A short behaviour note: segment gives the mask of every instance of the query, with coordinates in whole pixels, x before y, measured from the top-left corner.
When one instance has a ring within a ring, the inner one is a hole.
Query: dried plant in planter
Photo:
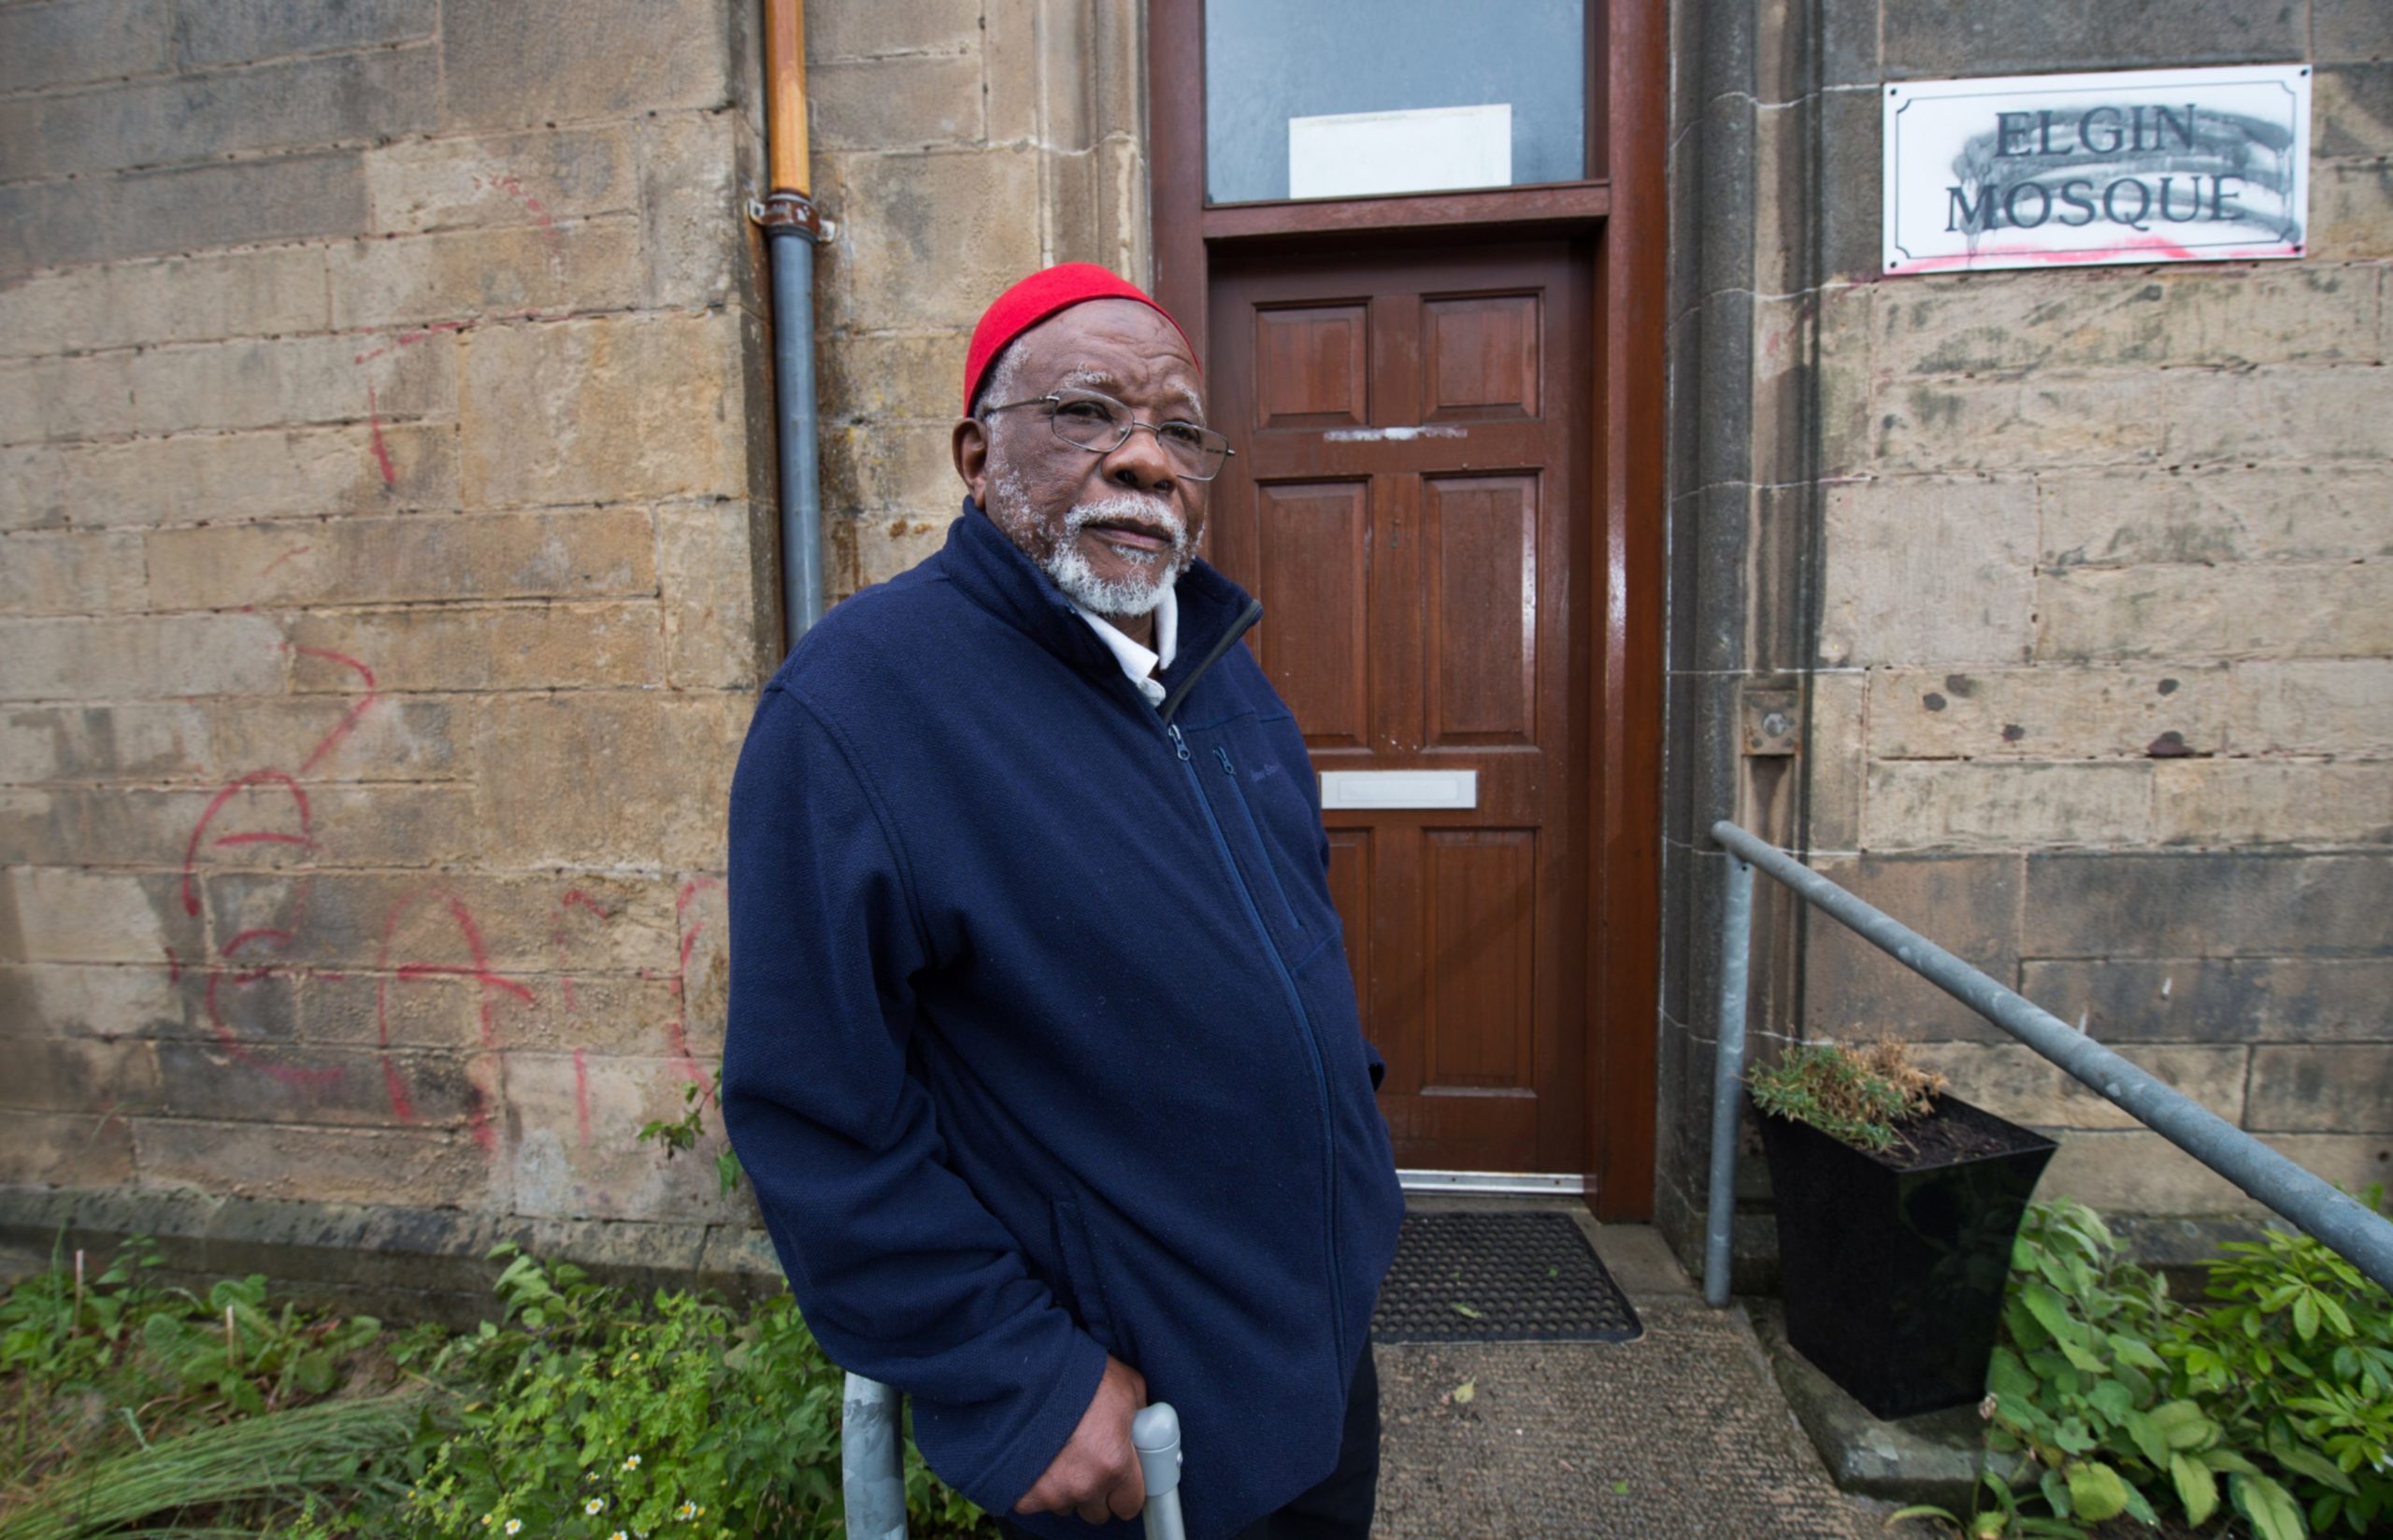
[[[1825,1042],[1794,1045],[1775,1064],[1754,1069],[1748,1081],[1755,1105],[1766,1113],[1806,1123],[1855,1148],[1881,1154],[1895,1146],[1901,1126],[1933,1112],[1935,1098],[1946,1090],[1946,1077],[1909,1062],[1907,1044],[1886,1037],[1860,1047]]]
[[[1977,1402],[1983,1394],[2014,1233],[2054,1142],[1946,1093],[1944,1077],[1912,1063],[1903,1043],[1884,1041],[1864,1045],[1804,1044],[1749,1076],[1771,1176],[1779,1276],[1790,1344],[1877,1417],[1887,1419]]]

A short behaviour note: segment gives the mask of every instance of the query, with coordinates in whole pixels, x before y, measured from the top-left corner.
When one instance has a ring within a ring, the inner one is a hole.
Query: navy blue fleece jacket
[[[1069,1438],[1112,1352],[1182,1416],[1191,1535],[1224,1535],[1297,1495],[1334,1465],[1348,1385],[1396,1240],[1402,1202],[1326,877],[1316,784],[1297,728],[1239,636],[1257,606],[1202,562],[1179,579],[1179,645],[1159,713],[1048,578],[968,500],[942,551],[836,607],[797,647],[762,695],[736,773],[730,820],[731,992],[724,1117],[801,1307],[834,1361],[910,1393],[919,1444],[935,1470],[982,1505],[1007,1514]],[[1074,1517],[1017,1519],[1047,1536],[1096,1533]]]

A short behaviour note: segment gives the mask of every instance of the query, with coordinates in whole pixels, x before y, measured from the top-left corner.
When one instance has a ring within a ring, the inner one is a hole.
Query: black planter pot
[[[1789,1343],[1879,1419],[1901,1418],[1981,1400],[2017,1226],[2044,1166],[2056,1148],[2053,1141],[1951,1096],[1943,1096],[1929,1122],[1948,1119],[1999,1140],[2000,1151],[1921,1164],[1900,1146],[1882,1156],[1857,1150],[1805,1124],[1766,1114],[1760,1120],[1775,1196],[1781,1281]]]

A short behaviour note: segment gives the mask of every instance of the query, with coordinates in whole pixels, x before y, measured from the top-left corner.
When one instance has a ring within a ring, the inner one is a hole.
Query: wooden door
[[[1401,1167],[1573,1174],[1585,1168],[1588,619],[1599,596],[1591,588],[1591,261],[1585,245],[1557,240],[1214,262],[1208,302],[1211,412],[1239,448],[1213,492],[1211,557],[1267,605],[1254,649],[1304,731],[1317,770],[1362,801],[1448,801],[1448,806],[1326,807],[1332,882],[1367,1031],[1390,1063],[1381,1094]],[[1336,778],[1340,772],[1470,772],[1470,806],[1458,806],[1461,777]]]

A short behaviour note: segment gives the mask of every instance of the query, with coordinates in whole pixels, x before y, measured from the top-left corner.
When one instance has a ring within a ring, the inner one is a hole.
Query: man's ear
[[[985,494],[990,445],[986,429],[982,421],[967,417],[958,420],[953,433],[952,450],[955,467],[976,504],[985,509],[988,504]]]

